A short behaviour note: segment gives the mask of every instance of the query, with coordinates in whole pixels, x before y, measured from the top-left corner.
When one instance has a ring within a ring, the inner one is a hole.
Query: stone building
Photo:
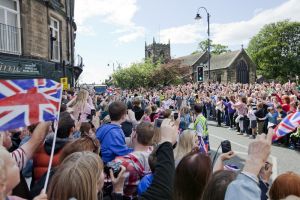
[[[68,77],[68,84],[74,86],[82,70],[82,59],[78,54],[75,58],[74,51],[76,32],[76,25],[74,21],[74,0],[0,0],[0,79],[29,78],[47,78],[59,81],[63,77]]]
[[[171,60],[170,42],[169,40],[168,44],[156,43],[155,38],[153,38],[153,43],[149,45],[145,42],[145,59],[152,58],[154,62],[159,61],[157,60],[161,59],[162,63],[166,63]]]
[[[256,66],[243,48],[241,50],[233,51],[225,53],[218,55],[211,55],[210,78],[211,81],[217,81],[223,83],[233,82],[246,83],[254,83],[256,80]],[[188,67],[189,74],[182,75],[184,78],[188,77],[190,80],[195,81],[197,80],[197,70],[198,66],[204,66],[204,81],[208,80],[208,54],[209,53],[205,52],[195,54],[181,57],[175,59],[181,61],[181,67]]]

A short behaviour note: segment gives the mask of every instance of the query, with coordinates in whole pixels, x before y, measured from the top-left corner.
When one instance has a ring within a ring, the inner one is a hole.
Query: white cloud
[[[172,43],[181,44],[195,43],[196,42],[203,38],[204,37],[200,35],[200,25],[198,24],[189,24],[187,25],[176,27],[165,29],[161,31],[160,32],[160,37],[163,43],[164,41],[165,43],[170,39]]]
[[[137,4],[137,0],[76,0],[75,11],[75,19],[79,26],[84,25],[88,20],[92,18],[99,17],[100,21],[109,24],[113,25],[124,31],[124,35],[120,36],[119,41],[123,41],[128,42],[133,40],[141,36],[141,27],[136,26],[134,22],[133,23],[133,18],[136,13],[138,9]]]
[[[299,0],[288,0],[288,1],[275,8],[259,11],[255,16],[248,20],[223,24],[219,24],[217,23],[211,24],[211,30],[212,40],[217,43],[220,43],[231,46],[243,44],[247,45],[250,39],[266,24],[274,22],[281,20],[289,19],[293,21],[300,21],[300,11]],[[161,33],[161,38],[171,38],[171,42],[174,44],[190,43],[194,43],[206,37],[205,28],[201,25],[193,24],[190,24],[182,26],[174,27],[162,30]]]
[[[118,38],[118,41],[122,43],[127,43],[133,41],[135,41],[137,38],[145,36],[145,28],[143,27],[139,27],[135,26],[137,27],[132,28],[132,30],[127,31],[126,35],[124,35]]]
[[[95,36],[96,34],[95,29],[94,31],[93,27],[89,26],[78,25],[77,28],[77,32],[80,34],[87,36]]]

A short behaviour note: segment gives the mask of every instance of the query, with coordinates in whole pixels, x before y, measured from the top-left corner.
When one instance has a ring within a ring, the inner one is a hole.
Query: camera
[[[160,128],[163,121],[164,120],[160,118],[157,118],[156,120],[155,118],[154,127]]]
[[[104,167],[104,172],[108,175],[110,175],[110,169],[112,169],[114,177],[117,178],[119,173],[120,173],[121,169],[121,162],[108,162]]]
[[[96,114],[96,110],[94,109],[92,109],[91,112],[91,114],[87,114],[87,115],[86,119],[90,121],[94,120],[93,119],[93,116],[97,115]]]
[[[94,116],[96,115],[96,110],[95,109],[91,109],[91,115]]]
[[[230,151],[231,151],[231,144],[229,140],[225,140],[221,142],[222,153],[226,153]]]
[[[178,112],[175,112],[173,116],[174,116],[174,120],[177,120],[178,118]]]

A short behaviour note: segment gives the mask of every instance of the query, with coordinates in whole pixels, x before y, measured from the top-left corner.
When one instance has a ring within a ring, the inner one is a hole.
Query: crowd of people
[[[102,94],[96,94],[92,88],[84,87],[77,90],[65,91],[62,97],[59,122],[41,122],[21,129],[8,131],[1,133],[0,157],[0,200],[28,199],[41,200],[58,200],[135,199],[214,200],[295,199],[300,198],[300,175],[293,172],[286,172],[271,180],[272,164],[268,158],[270,154],[274,129],[279,122],[288,114],[300,111],[300,92],[296,84],[290,82],[282,85],[273,83],[255,84],[220,84],[216,83],[188,84],[152,89],[141,88],[134,90],[126,90],[114,89]],[[231,159],[236,155],[233,150],[220,154],[216,160],[211,159],[208,120],[215,120],[218,126],[226,127],[252,139],[249,144],[247,157],[243,170],[234,170],[224,162]],[[300,145],[300,133],[298,128],[277,141],[275,145],[283,145],[296,150]],[[51,170],[47,173],[53,141],[55,144]],[[46,179],[49,174],[49,183]],[[55,128],[57,133],[55,138]]]

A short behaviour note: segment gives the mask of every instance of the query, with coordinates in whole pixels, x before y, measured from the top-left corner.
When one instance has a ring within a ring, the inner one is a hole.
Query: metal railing
[[[5,53],[21,55],[21,28],[19,28],[12,26],[0,23],[0,52]]]

